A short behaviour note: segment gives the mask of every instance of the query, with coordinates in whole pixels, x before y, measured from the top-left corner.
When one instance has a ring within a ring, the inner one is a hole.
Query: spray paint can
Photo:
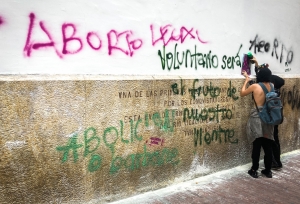
[[[251,59],[253,59],[253,55],[250,51],[249,53],[248,51],[247,56],[251,64],[254,64],[254,61]]]
[[[254,63],[254,61],[250,59],[253,59],[253,56],[251,52],[246,53],[248,54],[243,54],[242,62],[241,73],[243,76],[243,72],[247,72],[247,73],[250,77],[251,73],[251,64],[249,63]]]

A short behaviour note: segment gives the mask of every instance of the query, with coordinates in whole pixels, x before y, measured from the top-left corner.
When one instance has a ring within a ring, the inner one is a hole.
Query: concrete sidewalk
[[[250,204],[257,203],[268,203],[296,204],[300,203],[300,150],[296,150],[282,155],[283,168],[279,171],[273,170],[273,178],[268,178],[264,177],[260,174],[260,170],[265,166],[260,161],[259,178],[256,179],[251,177],[246,173],[251,168],[251,164],[241,166],[231,169],[206,176],[158,190],[146,193],[115,202],[112,203],[117,204],[168,204],[215,203],[220,203],[229,204],[236,203]]]

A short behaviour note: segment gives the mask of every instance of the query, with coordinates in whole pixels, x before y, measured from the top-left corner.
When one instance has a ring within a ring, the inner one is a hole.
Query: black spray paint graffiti
[[[209,96],[213,98],[215,98],[220,95],[221,89],[220,87],[215,86],[214,87],[210,81],[210,86],[196,86],[196,83],[199,82],[199,79],[194,79],[193,83],[193,87],[190,89],[188,89],[188,91],[194,100],[195,99],[197,95],[198,97],[202,95],[200,94],[203,94],[203,96]],[[183,81],[181,78],[180,86],[176,83],[172,84],[171,87],[174,94],[175,95],[183,95],[186,93],[185,88],[185,84],[184,86]],[[235,95],[237,90],[233,85],[232,87],[232,83],[233,82],[229,81],[229,86],[227,89],[227,95],[228,97],[232,97],[233,100],[237,100],[239,97]]]
[[[285,68],[286,66],[285,71],[286,72],[287,72],[291,71],[291,67],[289,67],[289,63],[287,62],[285,62]]]
[[[294,90],[288,90],[290,91],[285,90],[285,88],[282,89],[281,94],[281,98],[283,105],[283,107],[286,103],[286,102],[290,105],[293,110],[296,108],[296,109],[300,109],[300,101],[299,90],[295,88],[297,87],[294,84],[293,89]]]
[[[196,71],[198,67],[198,66],[204,68],[218,68],[219,64],[219,61],[217,55],[212,54],[211,50],[210,52],[206,53],[197,52],[197,47],[195,44],[194,51],[192,51],[188,49],[186,51],[182,51],[182,53],[180,57],[179,55],[179,51],[177,51],[177,44],[175,44],[174,50],[175,51],[166,53],[165,46],[163,47],[162,51],[158,49],[158,55],[160,58],[162,69],[165,70],[166,66],[169,71],[172,69],[176,70],[181,68],[181,66],[188,68],[188,67],[195,68]],[[223,64],[221,66],[222,69],[234,69],[235,66],[241,67],[241,63],[239,55],[240,50],[242,46],[241,44],[240,47],[236,56],[229,56],[223,55],[222,60]]]
[[[291,49],[287,49],[285,45],[282,42],[281,47],[279,41],[275,38],[272,45],[264,40],[259,40],[259,38],[257,34],[254,39],[255,40],[250,40],[250,44],[251,44],[249,48],[250,52],[253,48],[254,53],[261,52],[261,53],[266,52],[267,54],[270,50],[271,46],[273,46],[271,54],[272,57],[276,57],[277,61],[279,57],[279,59],[280,63],[285,62],[289,63],[290,65],[293,60],[294,53]],[[280,53],[280,57],[279,55]]]
[[[194,128],[194,147],[197,147],[199,141],[199,145],[201,146],[204,141],[207,145],[211,144],[212,141],[219,141],[220,145],[222,142],[222,136],[223,138],[225,143],[230,142],[228,143],[236,144],[238,143],[238,139],[232,140],[234,136],[234,129],[223,129],[220,125],[219,127],[213,130],[211,131],[213,132],[204,132],[204,130],[202,128],[198,129]]]

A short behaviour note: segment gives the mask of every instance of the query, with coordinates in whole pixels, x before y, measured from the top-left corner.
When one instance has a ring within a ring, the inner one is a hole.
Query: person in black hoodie
[[[280,144],[278,136],[278,125],[275,125],[274,128],[274,142],[272,143],[273,159],[272,165],[272,169],[277,170],[281,169],[282,167],[282,163],[280,158],[281,152]],[[272,73],[270,81],[274,84],[274,87],[275,91],[278,95],[280,98],[280,88],[285,84],[285,80],[282,78],[276,75],[273,75]],[[261,69],[265,68],[269,68],[269,65],[265,63],[261,65],[258,65],[258,63],[255,57],[251,60],[255,65],[255,70],[256,76]],[[257,81],[255,82],[259,82],[261,81]]]

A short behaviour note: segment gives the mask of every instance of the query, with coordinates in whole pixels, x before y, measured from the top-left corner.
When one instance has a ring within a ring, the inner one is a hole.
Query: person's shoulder
[[[255,83],[250,86],[254,89],[258,89],[256,88],[261,87],[259,83]]]

